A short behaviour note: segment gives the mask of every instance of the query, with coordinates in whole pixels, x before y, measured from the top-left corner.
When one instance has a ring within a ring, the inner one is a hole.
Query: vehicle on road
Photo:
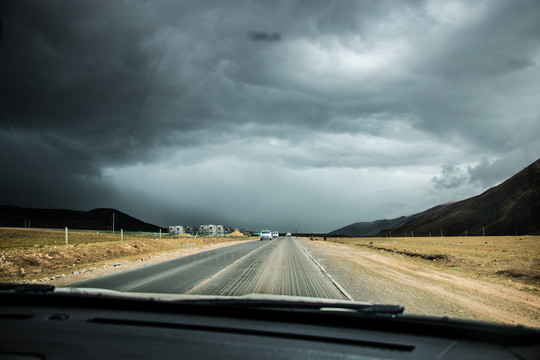
[[[291,235],[290,231],[289,233],[286,233],[287,238],[288,237],[292,236]]]
[[[272,232],[272,236],[277,238],[278,236],[279,238],[279,233],[277,232]]]
[[[272,240],[273,236],[271,231],[269,230],[262,230],[260,233],[260,240]]]

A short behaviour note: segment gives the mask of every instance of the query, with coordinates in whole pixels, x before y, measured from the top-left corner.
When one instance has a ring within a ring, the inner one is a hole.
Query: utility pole
[[[115,232],[115,219],[116,215],[113,211],[112,218],[112,231],[114,235]]]
[[[482,231],[484,237],[485,235],[485,231],[484,226],[482,226]]]

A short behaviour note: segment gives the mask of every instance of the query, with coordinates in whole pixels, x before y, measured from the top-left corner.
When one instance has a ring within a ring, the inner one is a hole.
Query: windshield
[[[201,296],[291,296],[404,306],[405,313],[540,327],[540,229],[539,225],[540,83],[540,4],[536,1],[182,1],[116,0],[108,1],[10,1],[1,4],[0,75],[0,252],[0,282],[50,284],[60,287],[95,288],[131,293]]]

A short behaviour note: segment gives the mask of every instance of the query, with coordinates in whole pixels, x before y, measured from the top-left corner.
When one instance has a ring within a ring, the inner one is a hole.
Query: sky
[[[252,230],[265,228],[285,232],[328,232],[349,224],[413,214],[431,207],[477,195],[513,175],[540,157],[540,1],[494,1],[225,1],[120,0],[100,1],[10,1],[0,4],[2,28],[0,43],[0,204],[30,207],[87,210],[100,207],[114,208],[159,226],[217,223]]]

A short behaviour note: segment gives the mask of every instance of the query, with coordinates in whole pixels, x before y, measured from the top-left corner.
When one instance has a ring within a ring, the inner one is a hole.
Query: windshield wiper
[[[280,309],[290,311],[305,311],[328,312],[349,312],[367,314],[386,315],[395,316],[404,313],[404,307],[400,305],[374,304],[364,304],[352,302],[321,302],[315,301],[311,302],[305,301],[278,300],[250,299],[226,299],[196,300],[188,299],[186,300],[178,300],[179,303],[188,303],[192,304],[231,307],[265,309]]]
[[[12,284],[0,283],[0,294],[10,293],[11,294],[52,294],[55,288],[53,285],[39,284]]]
[[[250,296],[262,296],[262,298],[240,298],[218,298],[220,297],[175,299],[160,298],[158,294],[125,293],[106,290],[102,292],[98,289],[82,289],[81,293],[74,293],[62,291],[56,294],[54,285],[34,284],[0,284],[0,294],[31,295],[47,295],[74,296],[93,298],[98,297],[121,298],[135,298],[142,301],[147,300],[154,302],[163,302],[204,307],[239,309],[280,310],[290,312],[306,312],[329,313],[346,312],[360,314],[395,316],[404,313],[404,307],[399,305],[373,304],[328,299],[310,298],[295,299],[295,297],[282,299],[272,294],[272,299],[265,298],[264,295],[256,294]]]

